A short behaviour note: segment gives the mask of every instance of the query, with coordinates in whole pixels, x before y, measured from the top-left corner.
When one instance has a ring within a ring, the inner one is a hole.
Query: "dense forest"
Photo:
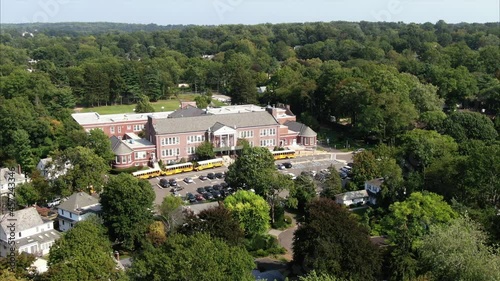
[[[492,246],[500,242],[500,148],[498,132],[500,128],[500,31],[499,23],[475,24],[450,24],[440,21],[436,23],[415,24],[371,22],[331,22],[247,25],[197,26],[170,26],[85,23],[6,25],[1,28],[0,40],[0,164],[9,166],[17,163],[30,173],[40,158],[48,155],[65,157],[75,163],[81,162],[80,171],[73,171],[56,185],[34,180],[32,192],[51,196],[76,190],[85,170],[91,175],[96,164],[104,173],[111,155],[98,143],[107,143],[99,133],[85,134],[69,116],[75,106],[89,107],[103,105],[137,103],[144,95],[154,102],[178,94],[178,83],[188,83],[194,93],[205,94],[217,92],[229,95],[234,104],[288,104],[301,121],[318,131],[324,130],[372,145],[365,151],[354,156],[351,182],[342,188],[336,178],[328,179],[321,197],[332,198],[340,192],[362,189],[365,181],[381,177],[384,181],[378,208],[371,208],[357,222],[326,200],[315,201],[315,183],[299,176],[290,191],[294,209],[305,213],[305,224],[297,234],[295,263],[306,266],[310,274],[324,273],[343,278],[406,280],[498,280],[500,259]],[[343,256],[343,260],[336,260],[345,249],[324,243],[321,247],[303,242],[310,237],[331,241],[330,233],[344,231],[333,224],[350,225],[350,230],[336,238],[352,237],[348,245],[366,245],[366,234],[387,236],[391,245],[383,256],[373,255],[360,246],[358,254],[372,258],[371,270],[359,271],[350,264],[364,265],[355,254]],[[270,176],[251,180],[258,194],[260,185],[268,187]],[[457,251],[454,240],[479,244]],[[184,236],[176,236],[170,243],[195,243]],[[139,267],[134,272],[146,279],[153,273]],[[454,266],[461,262],[470,266],[468,272]],[[433,255],[443,245],[444,257]],[[101,185],[102,177],[87,180]],[[325,220],[332,220],[331,228],[320,228],[326,225]],[[261,85],[266,87],[264,94],[256,91]],[[267,199],[270,191],[262,191],[260,195]],[[456,258],[456,263],[448,262],[449,257]],[[472,262],[470,255],[480,257]],[[323,263],[317,256],[326,257]]]

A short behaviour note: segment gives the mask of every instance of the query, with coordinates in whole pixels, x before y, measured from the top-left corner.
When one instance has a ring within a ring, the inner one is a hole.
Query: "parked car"
[[[171,188],[171,192],[175,192],[174,193],[184,189],[184,187],[180,186],[176,186]]]
[[[276,167],[278,170],[282,170],[286,169],[284,165],[280,163],[279,162],[276,166]]]
[[[169,183],[167,179],[162,178],[161,180],[160,178],[159,184],[161,188],[165,188],[169,187]]]
[[[296,179],[296,175],[292,173],[288,173],[287,175],[291,177],[292,180],[295,180]]]
[[[224,173],[220,172],[216,173],[215,172],[215,177],[219,179],[224,178]]]
[[[208,179],[207,176],[203,175],[201,175],[200,174],[199,179],[203,181]]]
[[[216,184],[211,187],[215,190],[221,190],[222,188],[223,187],[219,184]]]
[[[187,193],[186,196],[186,200],[192,203],[196,202],[196,197],[191,193]]]
[[[185,177],[187,178],[184,178],[184,182],[189,183],[193,183],[193,179],[189,177]]]
[[[206,192],[203,194],[203,198],[205,198],[207,200],[213,200],[214,198],[214,197],[210,192]]]
[[[222,196],[220,191],[216,190],[215,190],[212,192],[211,193],[215,199],[221,198]]]
[[[51,208],[56,206],[60,204],[61,202],[61,198],[59,197],[57,197],[55,198],[49,202],[47,204],[48,207]]]
[[[292,168],[292,166],[293,166],[291,162],[287,162],[283,163],[283,166],[288,169]]]
[[[169,179],[169,185],[173,187],[176,186],[177,186],[177,181],[174,179]]]
[[[357,154],[362,152],[366,150],[364,148],[360,148],[358,149],[354,151],[353,150],[353,154]]]
[[[198,189],[197,187],[197,192],[201,194],[207,191],[204,189],[206,188],[200,187]]]
[[[202,194],[199,193],[195,195],[196,202],[197,201],[201,201],[205,200]]]
[[[221,188],[225,188],[229,186],[226,182],[221,182],[220,184]]]
[[[205,186],[204,188],[206,192],[212,193],[210,192],[214,191],[213,187],[211,186]]]
[[[216,178],[214,173],[208,173],[207,176],[208,179],[215,179]]]

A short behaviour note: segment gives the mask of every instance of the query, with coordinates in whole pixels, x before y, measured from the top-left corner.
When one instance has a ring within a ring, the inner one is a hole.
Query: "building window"
[[[187,154],[192,155],[190,154],[195,154],[196,147],[188,147],[187,150]]]
[[[121,126],[118,126],[118,133],[121,133]]]
[[[141,131],[142,130],[142,126],[140,125],[134,125],[134,131]]]
[[[131,155],[128,155],[128,163],[131,163],[132,162],[132,158]]]
[[[260,146],[264,147],[271,146],[275,146],[276,144],[276,143],[275,139],[265,139],[260,141]]]
[[[19,231],[19,237],[23,236],[22,235],[21,231],[20,233]]]
[[[248,130],[250,131],[243,131],[239,132],[239,137],[242,138],[252,138],[254,135],[254,131],[252,130]]]
[[[65,221],[63,219],[62,221],[62,225],[65,225]]]
[[[276,129],[274,128],[271,128],[267,129],[261,129],[260,132],[260,136],[272,136],[276,135]]]
[[[136,161],[138,159],[145,159],[146,157],[146,152],[135,152],[135,157]]]
[[[115,133],[115,128],[116,127],[112,126],[111,125],[110,130],[111,133]]]
[[[70,213],[70,218],[72,218],[72,213],[70,211],[69,215]]]

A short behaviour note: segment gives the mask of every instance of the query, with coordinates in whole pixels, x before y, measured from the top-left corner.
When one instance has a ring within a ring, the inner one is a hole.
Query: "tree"
[[[215,158],[215,156],[214,147],[212,143],[208,141],[205,141],[197,147],[196,148],[195,153],[198,161],[199,160],[206,160]]]
[[[267,177],[271,170],[275,171],[274,164],[274,159],[268,148],[263,147],[252,147],[247,150],[243,150],[241,156],[237,158],[235,162],[229,166],[226,176],[226,181],[230,186],[239,187],[243,187],[246,189],[254,189],[257,194],[264,196],[267,192],[269,186]]]
[[[279,194],[284,190],[289,190],[293,187],[294,183],[292,179],[288,176],[284,174],[280,173],[275,170],[269,169],[265,171],[269,174],[268,177],[269,182],[268,184],[268,188],[265,190],[263,195],[269,204],[271,209],[271,223],[273,224],[277,221],[275,216],[277,207],[279,208],[282,204],[282,199]]]
[[[106,236],[105,229],[97,217],[92,217],[78,223],[55,243],[51,248],[48,262],[50,267],[44,278],[50,280],[125,280],[123,273],[116,269],[116,265],[112,257],[112,250],[111,245]]]
[[[288,205],[299,210],[304,210],[305,206],[316,197],[317,189],[316,184],[311,176],[303,173],[296,178],[293,185],[290,190],[288,200]]]
[[[411,194],[409,198],[402,202],[395,202],[389,208],[389,214],[384,217],[381,222],[382,227],[393,247],[390,253],[390,264],[391,280],[400,280],[416,276],[417,267],[416,252],[421,244],[422,237],[428,233],[431,226],[447,223],[458,215],[452,210],[451,206],[444,202],[442,196],[432,193],[424,193],[416,192]]]
[[[39,193],[34,187],[31,183],[24,183],[17,186],[16,185],[15,191],[16,201],[19,207],[20,206],[25,207],[30,206],[38,202],[40,202],[40,195]]]
[[[497,139],[498,135],[493,122],[485,115],[475,112],[452,112],[444,122],[443,127],[443,131],[454,138],[458,142],[462,142],[469,139],[474,139],[487,141],[491,141]]]
[[[361,152],[354,155],[353,160],[352,177],[354,182],[359,186],[363,185],[365,181],[374,179],[380,176],[379,167],[376,159],[374,154],[370,151],[364,151]]]
[[[137,113],[144,113],[155,112],[154,108],[150,102],[148,97],[145,95],[141,95],[139,100],[136,106],[135,111]]]
[[[260,196],[250,191],[241,190],[228,197],[224,200],[224,204],[228,210],[232,213],[233,217],[237,219],[241,228],[243,229],[246,236],[251,237],[255,235],[263,233],[269,229],[269,223],[270,219],[269,210],[269,206],[265,200]]]
[[[91,129],[85,143],[85,147],[93,150],[95,154],[102,158],[107,162],[111,161],[115,158],[115,154],[113,152],[111,148],[111,142],[109,138],[102,130],[98,129]]]
[[[253,259],[243,247],[230,246],[220,239],[211,237],[207,234],[195,234],[190,236],[186,236],[181,234],[175,234],[168,238],[166,242],[159,247],[155,247],[149,246],[135,257],[130,272],[130,276],[139,281],[188,280],[256,280],[251,274],[251,271],[255,266]]]
[[[6,257],[0,257],[0,280],[25,281],[33,277],[33,270],[32,265],[36,259],[36,258],[33,254],[29,254],[25,252],[19,253],[15,252],[13,257],[10,256]],[[15,259],[15,265],[11,261],[12,258]],[[11,266],[15,266],[14,268]]]
[[[93,188],[95,192],[100,192],[104,184],[104,175],[111,169],[104,159],[95,154],[93,150],[85,147],[76,147],[68,149],[62,154],[61,159],[54,160],[61,163],[65,163],[69,161],[73,166],[67,173],[59,178],[63,181],[69,184],[70,191],[85,190],[89,190]]]
[[[351,279],[346,279],[333,276],[332,275],[328,275],[324,273],[320,274],[316,273],[316,271],[313,271],[308,274],[304,276],[300,276],[299,279],[299,281],[346,281]]]
[[[240,225],[239,221],[231,214],[230,210],[221,205],[204,210],[197,215],[190,213],[186,218],[184,224],[180,226],[177,230],[179,233],[190,236],[200,232],[208,233],[212,237],[221,239],[232,246],[237,246],[242,244],[244,236],[244,232]]]
[[[9,133],[11,134],[12,143],[8,144],[6,150],[10,155],[14,159],[15,159],[17,163],[21,165],[22,169],[29,172],[33,170],[36,166],[33,153],[31,146],[31,142],[28,134],[29,133],[22,129],[19,129]]]
[[[148,227],[152,221],[152,216],[151,212],[155,195],[148,181],[135,179],[132,175],[122,173],[116,176],[111,176],[101,196],[102,214],[104,225],[108,228],[109,234],[113,241],[123,242],[124,247],[131,250],[140,247]]]
[[[157,247],[164,243],[165,242],[167,238],[164,224],[160,221],[154,221],[153,223],[148,226],[148,230],[146,235],[147,239],[153,246]]]
[[[199,95],[194,98],[195,103],[196,102],[197,107],[202,109],[207,108],[208,104],[209,106],[212,101],[212,99],[211,95]]]
[[[341,278],[353,278],[353,280],[376,280],[381,268],[381,258],[375,245],[371,243],[367,229],[360,225],[347,209],[329,199],[321,198],[313,201],[306,206],[305,221],[295,232],[293,242],[293,262],[303,268],[306,273],[313,271]]]
[[[177,209],[181,206],[183,202],[181,198],[176,196],[165,196],[160,206],[159,207],[160,213],[163,218],[166,222],[167,224],[168,230],[173,230],[173,226],[176,225],[176,216],[175,214]]]
[[[336,169],[333,165],[328,168],[329,174],[327,175],[325,180],[323,184],[323,189],[320,196],[325,197],[334,200],[335,200],[335,195],[342,193],[342,179],[341,179],[339,174]]]
[[[446,225],[431,226],[429,234],[425,235],[422,239],[422,245],[419,250],[420,256],[420,262],[425,271],[429,271],[436,280],[500,280],[500,256],[496,253],[495,249],[487,245],[487,235],[481,230],[479,225],[468,217],[458,217]]]

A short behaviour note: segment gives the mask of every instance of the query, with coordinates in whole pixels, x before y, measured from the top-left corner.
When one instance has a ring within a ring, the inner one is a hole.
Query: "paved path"
[[[293,258],[293,249],[292,251],[293,237],[294,233],[297,228],[297,222],[296,224],[295,214],[285,213],[285,215],[289,216],[292,218],[292,222],[291,226],[287,229],[285,230],[281,230],[273,229],[269,230],[268,234],[275,236],[278,240],[278,242],[281,246],[285,248],[287,252],[284,256],[287,260],[292,260]]]

